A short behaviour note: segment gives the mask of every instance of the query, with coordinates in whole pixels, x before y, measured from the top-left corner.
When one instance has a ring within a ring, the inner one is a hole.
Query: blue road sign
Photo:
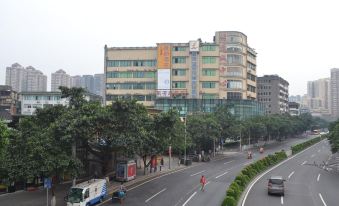
[[[46,188],[50,189],[52,185],[51,178],[44,178],[44,188]]]

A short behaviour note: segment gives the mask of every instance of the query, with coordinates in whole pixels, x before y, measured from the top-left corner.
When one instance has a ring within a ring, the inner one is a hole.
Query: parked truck
[[[85,182],[83,182],[71,187],[65,199],[67,203],[67,206],[90,206],[102,201],[106,198],[107,194],[107,183],[105,179],[92,179]]]

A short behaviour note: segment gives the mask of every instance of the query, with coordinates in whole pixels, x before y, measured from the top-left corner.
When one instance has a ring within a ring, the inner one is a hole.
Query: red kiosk
[[[136,175],[136,162],[133,160],[119,160],[117,161],[116,176],[116,180],[121,181],[129,181],[135,179]]]

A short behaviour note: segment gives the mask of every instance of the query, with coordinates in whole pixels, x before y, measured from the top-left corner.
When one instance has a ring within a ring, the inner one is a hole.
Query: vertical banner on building
[[[157,51],[157,68],[160,69],[170,69],[171,67],[171,45],[169,44],[158,44]]]
[[[158,69],[157,72],[157,97],[170,97],[170,91],[171,87],[170,78],[171,70],[169,69]]]
[[[157,97],[170,97],[171,95],[171,79],[170,81],[171,73],[171,45],[169,44],[158,44],[157,51]]]
[[[191,56],[191,83],[192,81],[191,88],[191,97],[194,98],[198,98],[198,92],[197,88],[198,80],[198,72],[199,64],[198,66],[199,60],[198,55],[200,44],[200,42],[198,41],[189,41],[189,44]]]

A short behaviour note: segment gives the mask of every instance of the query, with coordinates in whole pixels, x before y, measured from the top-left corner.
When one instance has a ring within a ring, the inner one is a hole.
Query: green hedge
[[[287,158],[286,152],[282,151],[281,152],[277,152],[273,155],[270,155],[247,166],[243,169],[242,170],[231,184],[226,192],[226,196],[223,202],[222,201],[222,206],[237,206],[237,204],[242,193],[245,189],[250,181],[257,175],[264,171],[269,167],[274,165],[283,160]]]
[[[320,141],[325,138],[323,136],[319,136],[319,137],[314,138],[305,142],[295,145],[291,147],[292,153],[292,154],[296,154],[297,153],[314,144]]]

